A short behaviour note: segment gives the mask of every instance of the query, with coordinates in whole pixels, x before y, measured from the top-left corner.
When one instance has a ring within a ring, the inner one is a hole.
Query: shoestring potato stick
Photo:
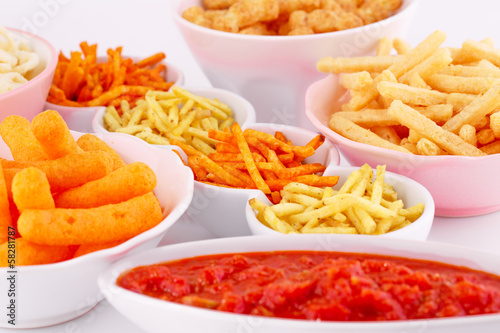
[[[332,113],[329,123],[330,128],[346,138],[363,143],[407,153],[433,156],[444,155],[481,156],[500,153],[500,122],[498,114],[500,110],[500,67],[500,50],[495,48],[491,39],[479,41],[468,40],[463,43],[462,48],[441,47],[447,35],[437,30],[414,48],[410,48],[409,44],[400,39],[392,40],[392,46],[398,54],[387,53],[388,40],[384,38],[380,42],[378,55],[371,57],[345,58],[323,58],[316,63],[318,70],[327,73],[341,74],[341,84],[350,92],[351,100]]]

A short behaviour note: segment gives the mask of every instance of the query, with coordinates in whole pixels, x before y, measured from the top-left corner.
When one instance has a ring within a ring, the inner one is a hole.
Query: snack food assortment
[[[194,6],[187,9],[182,14],[183,18],[193,23],[204,27],[227,32],[254,35],[302,35],[331,32],[349,29],[373,23],[384,19],[394,14],[401,5],[402,0],[392,0],[388,1],[374,0],[359,1],[355,0],[262,0],[203,0],[204,7]]]
[[[122,57],[122,47],[107,50],[108,58],[107,62],[100,62],[97,56],[97,44],[89,45],[85,42],[80,43],[81,51],[73,51],[68,59],[61,51],[47,101],[59,105],[79,107],[88,106],[112,106],[119,107],[122,101],[126,101],[133,107],[138,99],[142,99],[148,90],[168,91],[173,83],[165,81],[163,74],[167,69],[165,65],[159,63],[165,58],[165,54],[161,52],[138,61]]]
[[[270,200],[276,203],[282,200],[279,192],[285,185],[295,181],[317,187],[332,186],[338,182],[338,176],[321,176],[316,174],[324,171],[327,167],[319,163],[306,164],[304,160],[308,157],[313,155],[316,149],[321,146],[324,141],[324,137],[320,135],[317,136],[304,146],[294,146],[279,130],[275,135],[247,128],[244,133],[236,122],[230,127],[230,131],[221,131],[209,130],[208,136],[216,142],[216,151],[207,155],[177,140],[172,140],[172,144],[179,146],[187,156],[187,163],[194,172],[195,180],[212,185],[246,189],[258,189],[269,196]]]
[[[27,82],[30,78],[30,71],[34,69],[39,63],[39,56],[31,49],[26,40],[20,37],[15,35],[4,27],[0,25],[0,95],[16,88]]]
[[[374,57],[352,58],[322,58],[317,65],[320,71],[341,74],[341,84],[349,90],[350,100],[332,114],[329,124],[331,129],[349,139],[356,141],[406,153],[435,156],[442,155],[483,156],[500,152],[498,111],[500,106],[500,87],[498,61],[498,50],[494,48],[490,39],[479,42],[468,40],[464,42],[462,48],[440,47],[446,36],[444,32],[436,31],[413,49],[406,49],[397,55],[388,55],[387,39],[381,41],[379,51],[385,48],[384,54],[380,54]]]
[[[266,226],[282,233],[307,233],[382,234],[403,228],[418,219],[422,214],[425,206],[421,203],[411,207],[404,208],[404,202],[398,198],[398,194],[392,187],[384,181],[385,173],[385,166],[377,166],[375,177],[373,181],[373,170],[366,164],[358,170],[352,173],[337,191],[330,187],[317,188],[298,183],[288,183],[280,193],[282,198],[280,203],[269,206],[256,198],[250,199],[249,204],[256,211],[258,220]]]
[[[162,221],[162,208],[152,192],[156,186],[156,176],[148,165],[138,162],[127,164],[103,141],[91,134],[86,134],[75,141],[61,116],[57,112],[49,110],[39,114],[31,122],[19,116],[9,116],[0,125],[0,134],[11,150],[14,160],[1,159],[0,193],[2,212],[2,228],[7,229],[9,225],[19,233],[16,243],[15,257],[11,258],[8,241],[4,238],[0,250],[0,267],[6,267],[13,263],[7,259],[15,259],[15,266],[47,264],[58,262],[119,244],[151,228]]]
[[[103,119],[105,127],[108,131],[134,135],[152,144],[170,145],[170,139],[179,140],[194,147],[207,155],[215,151],[215,141],[208,136],[208,130],[223,130],[233,124],[234,120],[231,108],[227,105],[217,100],[195,95],[185,89],[175,86],[169,92],[155,91],[148,91],[144,99],[138,100],[134,108],[130,108],[130,104],[126,101],[121,101],[121,111],[117,111],[114,106],[108,106]]]

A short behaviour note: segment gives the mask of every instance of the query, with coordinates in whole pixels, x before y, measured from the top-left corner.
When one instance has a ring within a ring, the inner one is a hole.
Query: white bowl
[[[310,126],[304,114],[304,95],[308,86],[324,75],[316,71],[316,63],[320,58],[328,56],[337,57],[349,57],[367,55],[374,52],[379,39],[385,36],[393,38],[402,35],[410,26],[411,20],[417,8],[418,0],[405,0],[396,14],[384,20],[357,28],[321,34],[297,36],[265,36],[245,35],[219,31],[199,26],[182,18],[182,12],[192,6],[200,6],[203,0],[172,0],[172,11],[173,17],[194,57],[213,86],[231,90],[247,98],[257,110],[257,121],[264,123],[280,123],[290,125]]]
[[[397,238],[420,240],[426,240],[430,231],[433,222],[435,209],[432,197],[425,187],[418,183],[406,177],[389,172],[385,173],[385,181],[394,188],[398,194],[398,198],[403,200],[405,204],[405,208],[410,207],[419,203],[423,203],[425,207],[423,214],[410,225],[395,231],[380,235],[380,237]],[[245,210],[247,222],[252,234],[257,235],[285,235],[266,226],[258,220],[253,209],[247,202]],[[336,175],[340,176],[339,181],[334,188],[338,190],[344,183],[349,175],[354,171],[360,169],[357,167],[337,167],[328,169],[328,175]],[[269,205],[270,202],[265,195],[260,193],[254,197]]]
[[[13,114],[22,116],[30,120],[36,115],[41,112],[48,94],[57,63],[57,53],[54,47],[48,42],[42,38],[27,32],[15,29],[9,29],[14,35],[26,39],[29,45],[39,58],[39,63],[33,70],[29,72],[29,81],[14,89],[0,95],[0,122],[8,116]]]
[[[195,181],[193,199],[191,204],[186,213],[193,220],[197,222],[214,235],[220,237],[227,237],[251,235],[245,216],[245,207],[249,197],[257,195],[261,191],[254,189],[245,189],[229,188],[211,185]],[[246,126],[249,128],[273,134],[277,131],[281,131],[295,145],[304,145],[317,135],[317,133],[296,127],[273,124],[265,124],[257,123]],[[330,174],[330,169],[340,164],[340,159],[337,149],[326,139],[322,146],[317,149],[315,154],[304,161],[307,163],[321,163],[327,167],[324,173]]]
[[[129,254],[156,247],[170,226],[177,221],[187,208],[192,198],[193,190],[193,175],[189,168],[184,166],[175,153],[150,146],[139,139],[121,134],[96,134],[120,154],[126,163],[140,161],[150,165],[157,177],[157,186],[154,191],[163,208],[164,220],[156,226],[115,247],[95,252],[62,262],[53,264],[16,267],[17,275],[17,286],[16,305],[17,319],[15,328],[31,328],[52,325],[70,320],[87,312],[99,302],[102,296],[97,285],[97,276],[113,262]],[[8,287],[6,279],[8,268],[0,268],[0,290],[8,291]],[[0,140],[0,157],[12,159],[10,153],[4,142]],[[4,314],[0,320],[0,327],[13,328],[7,321],[9,317]],[[7,292],[1,294],[0,299],[1,304],[8,304]],[[73,137],[78,138],[82,133],[73,132]]]
[[[276,332],[299,333],[307,332],[324,333],[338,332],[361,333],[468,333],[472,332],[497,333],[500,326],[500,314],[421,320],[382,322],[328,322],[272,318],[243,315],[199,308],[166,301],[138,294],[117,286],[116,281],[121,273],[134,267],[205,255],[228,253],[261,252],[284,250],[332,251],[359,253],[370,253],[435,261],[481,270],[500,276],[500,255],[493,253],[483,252],[467,248],[437,243],[355,235],[290,235],[286,237],[259,236],[219,239],[206,241],[186,243],[158,248],[117,262],[99,276],[99,285],[107,300],[125,317],[147,332],[165,332],[166,327],[173,332],[204,332],[208,333],[229,332],[248,332],[271,333]]]
[[[97,111],[101,110],[105,110],[105,107],[100,106],[90,107],[75,107],[59,105],[53,103],[45,102],[45,109],[54,110],[61,114],[61,115],[71,130],[87,133],[92,133],[92,119]],[[167,61],[163,60],[159,63],[167,66],[166,74],[164,74],[164,79],[168,82],[174,82],[175,85],[182,85],[184,82],[184,76],[181,70]],[[96,58],[98,62],[108,62],[108,56],[101,56]],[[124,59],[131,58],[135,63],[143,58],[123,56]]]
[[[215,98],[226,104],[232,109],[234,118],[242,127],[255,122],[255,111],[252,105],[244,98],[232,92],[226,90],[214,88],[188,87],[183,87],[192,93],[204,97],[211,98]],[[110,133],[104,126],[104,121],[103,119],[106,109],[101,107],[96,110],[92,122],[92,131],[98,133]],[[159,145],[159,147],[173,147],[171,146],[163,146]]]

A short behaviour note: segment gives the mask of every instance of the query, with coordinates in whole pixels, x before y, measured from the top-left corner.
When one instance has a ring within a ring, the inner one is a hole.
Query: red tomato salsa
[[[117,282],[119,286],[138,293],[178,303],[236,313],[275,317],[331,321],[377,321],[434,318],[496,313],[500,312],[500,276],[435,262],[374,255],[330,252],[284,251],[280,252],[212,255],[135,268],[121,275]]]

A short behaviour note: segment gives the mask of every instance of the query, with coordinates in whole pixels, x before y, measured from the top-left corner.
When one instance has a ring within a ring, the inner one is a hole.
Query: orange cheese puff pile
[[[174,140],[172,144],[180,146],[188,157],[188,164],[194,172],[195,180],[214,185],[250,189],[258,189],[267,194],[272,202],[281,202],[279,191],[288,183],[297,182],[317,187],[334,186],[338,180],[338,176],[320,176],[316,173],[321,173],[327,168],[319,163],[304,164],[304,159],[313,155],[316,149],[320,147],[324,141],[324,137],[320,134],[304,146],[295,146],[279,131],[274,135],[250,129],[243,132],[237,122],[231,126],[231,131],[221,131],[209,130],[209,137],[217,141],[216,152],[206,155],[178,140]]]
[[[158,53],[135,63],[131,58],[124,59],[121,54],[122,47],[107,50],[108,62],[97,63],[97,44],[89,46],[86,41],[80,44],[81,51],[71,52],[70,58],[65,57],[61,51],[47,101],[55,104],[80,107],[91,106],[112,106],[119,107],[122,101],[126,101],[135,106],[136,101],[143,98],[147,90],[155,90],[168,91],[173,82],[166,82],[162,74],[167,70],[166,66],[158,62],[165,58],[165,53]]]
[[[146,164],[138,162],[127,165],[115,151],[103,141],[91,134],[83,135],[80,141],[75,141],[63,119],[54,111],[46,111],[36,116],[31,123],[22,117],[8,116],[0,126],[0,134],[10,149],[15,160],[0,159],[0,226],[4,230],[15,228],[18,235],[0,238],[0,266],[6,266],[11,242],[16,242],[16,265],[33,265],[54,263],[117,245],[153,227],[162,221],[162,208],[152,191],[156,186],[156,175]]]
[[[353,28],[372,23],[382,20],[394,14],[401,6],[403,0],[203,0],[204,8],[199,6],[192,6],[183,12],[183,18],[198,25],[222,31],[244,34],[261,35],[300,35],[331,32]]]

